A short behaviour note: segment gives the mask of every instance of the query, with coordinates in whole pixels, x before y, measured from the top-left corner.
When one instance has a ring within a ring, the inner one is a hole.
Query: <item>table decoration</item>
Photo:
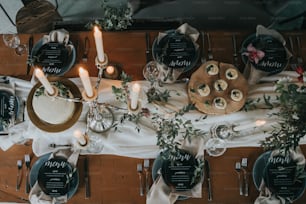
[[[250,85],[257,84],[258,80],[264,76],[271,75],[278,73],[285,69],[288,65],[289,59],[292,55],[286,47],[286,43],[284,39],[281,34],[274,30],[268,29],[263,26],[258,25],[256,29],[256,33],[248,37],[242,44],[241,52],[242,60],[245,64],[244,75],[247,78]]]
[[[164,83],[173,83],[182,73],[190,70],[194,67],[198,60],[199,55],[199,51],[198,46],[196,42],[199,36],[199,32],[194,28],[187,24],[184,24],[175,30],[171,30],[160,33],[153,43],[152,49],[153,59],[161,66],[159,66],[161,74],[159,76],[160,80]]]
[[[258,197],[255,201],[256,204],[267,203],[265,202],[291,203],[298,199],[304,193],[306,186],[305,174],[304,169],[305,163],[305,159],[302,153],[298,147],[296,150],[292,150],[287,154],[279,150],[268,151],[262,154],[256,161],[253,168],[253,178],[256,188],[260,191],[260,195]]]
[[[192,75],[187,89],[189,97],[191,102],[195,104],[196,108],[200,111],[204,113],[211,114],[226,114],[240,110],[243,106],[245,102],[247,94],[248,89],[247,82],[243,76],[233,65],[225,63],[214,61],[208,61],[201,65]]]
[[[39,158],[34,164],[30,172],[30,184],[32,188],[29,195],[29,199],[31,203],[55,203],[53,202],[65,203],[76,193],[79,183],[79,177],[78,172],[76,168],[76,164],[79,156],[79,151],[70,152],[72,150],[61,150],[51,154],[47,154]]]
[[[40,94],[44,95],[44,87],[41,87],[41,83],[37,83],[31,90],[28,96],[27,103],[26,103],[28,115],[31,121],[39,128],[45,131],[50,132],[57,132],[65,130],[71,127],[78,119],[82,111],[82,103],[77,103],[66,101],[64,101],[64,104],[74,103],[73,114],[62,123],[53,124],[49,122],[47,122],[41,119],[38,114],[33,107],[33,98],[38,96],[39,98]],[[55,86],[58,86],[58,89],[63,91],[59,91],[59,96],[63,97],[64,99],[67,98],[66,91],[68,88],[74,98],[81,98],[81,94],[78,88],[74,83],[69,80],[65,79],[53,78],[49,78],[52,83],[53,81]],[[63,84],[65,88],[63,89],[60,88]],[[52,103],[52,97],[50,97],[50,103]],[[59,98],[58,98],[59,102],[64,100]],[[56,107],[58,111],[58,109],[60,107]],[[60,108],[64,108],[66,107],[62,107]],[[72,97],[67,97],[70,98]]]
[[[76,58],[76,50],[74,46],[70,40],[69,42],[69,33],[63,29],[53,30],[49,34],[44,36],[33,46],[30,58],[29,63],[42,68],[43,72],[49,75],[57,76],[61,76],[71,69],[75,62]]]

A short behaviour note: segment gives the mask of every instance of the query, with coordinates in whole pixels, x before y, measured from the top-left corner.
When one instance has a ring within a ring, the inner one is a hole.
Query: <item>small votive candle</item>
[[[131,104],[130,103],[131,109],[135,110],[136,109],[137,109],[139,95],[141,87],[140,86],[138,83],[134,83],[136,84],[133,84],[130,96]]]
[[[86,95],[89,97],[93,97],[94,93],[93,95],[93,90],[90,80],[89,75],[87,70],[81,67],[79,69],[79,75],[81,79],[83,86],[85,90]]]
[[[37,78],[41,83],[46,90],[50,95],[53,95],[55,92],[53,88],[48,80],[41,69],[37,68],[36,67],[34,71],[36,78],[37,76]]]
[[[84,146],[84,144],[85,146],[87,142],[84,136],[80,130],[75,130],[73,136],[74,134],[75,139],[76,138],[80,145]]]

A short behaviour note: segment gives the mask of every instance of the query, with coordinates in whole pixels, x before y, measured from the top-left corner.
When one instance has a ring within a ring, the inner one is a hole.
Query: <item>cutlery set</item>
[[[139,192],[140,196],[144,196],[144,184],[145,186],[145,192],[148,193],[150,188],[150,163],[149,159],[145,159],[143,165],[143,167],[141,163],[138,163],[137,166],[137,171],[139,179]],[[143,180],[143,170],[144,171],[145,177]]]
[[[25,192],[28,194],[30,191],[29,173],[30,171],[30,162],[31,164],[30,156],[31,155],[28,154],[24,155],[24,161],[26,168],[26,177]],[[17,160],[17,176],[16,187],[16,191],[19,191],[22,179],[22,168],[23,164],[22,160]]]
[[[290,60],[290,65],[293,70],[295,70],[298,66],[302,66],[304,62],[303,63],[302,52],[301,41],[300,36],[297,36],[295,37],[296,45],[297,48],[295,49],[293,36],[289,36],[288,38],[289,42],[290,50],[291,51],[293,55]]]
[[[247,170],[248,162],[247,158],[242,158],[241,162],[236,162],[235,165],[235,170],[237,174],[239,187],[239,194],[241,195],[248,196],[249,189],[248,172]],[[243,174],[243,178],[242,176],[241,174]]]

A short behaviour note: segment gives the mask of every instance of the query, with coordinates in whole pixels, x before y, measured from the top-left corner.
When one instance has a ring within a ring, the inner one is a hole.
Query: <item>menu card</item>
[[[61,43],[54,42],[51,42],[44,44],[38,51],[36,64],[40,65],[45,73],[52,75],[58,75],[62,74],[67,71],[68,67],[67,68],[67,64],[69,61],[69,56],[71,53],[70,47],[68,47]]]
[[[170,155],[170,159],[166,160],[163,161],[162,167],[161,172],[162,170],[162,175],[164,179],[165,183],[171,187],[175,188],[176,191],[186,191],[191,189],[195,186],[196,182],[192,182],[194,181],[194,175],[195,167],[197,164],[195,157],[190,154],[186,152],[181,151],[175,156]]]
[[[295,199],[303,190],[304,185],[305,187],[305,181],[304,179],[298,180],[296,178],[296,169],[297,165],[295,161],[292,160],[290,156],[288,156],[276,155],[278,156],[270,157],[267,164],[265,168],[265,173],[264,177],[267,187],[273,192],[280,196],[285,198],[287,197],[293,199]]]
[[[156,57],[157,61],[165,65],[170,68],[177,69],[186,68],[190,68],[194,63],[197,58],[196,48],[193,42],[188,36],[175,32],[168,34],[160,39],[157,45],[156,53]]]
[[[72,171],[72,166],[68,163],[66,159],[62,158],[55,158],[47,160],[44,164],[43,164],[39,170],[38,179],[38,183],[44,193],[51,196],[56,197],[64,195],[68,192],[70,185],[69,175],[71,175]]]

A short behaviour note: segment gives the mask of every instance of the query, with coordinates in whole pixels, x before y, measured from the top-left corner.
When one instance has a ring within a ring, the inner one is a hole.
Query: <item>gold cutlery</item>
[[[84,52],[82,57],[82,61],[85,62],[87,62],[88,58],[89,46],[89,39],[87,36],[84,41]]]
[[[212,201],[212,188],[211,184],[210,171],[210,167],[209,162],[206,158],[205,160],[204,166],[205,170],[205,175],[207,179],[208,196],[208,201]]]
[[[24,156],[25,164],[27,169],[26,174],[26,193],[29,193],[30,191],[29,177],[30,165],[30,156],[31,155],[27,154]]]
[[[150,163],[149,159],[145,159],[144,162],[145,179],[146,191],[147,194],[149,191],[150,184],[149,183],[149,171]]]
[[[69,144],[58,144],[52,143],[47,146],[51,148],[64,147],[70,147],[73,145]]]
[[[17,169],[18,167],[17,175],[16,190],[17,191],[19,191],[21,182],[21,174],[22,164],[22,160],[18,160],[17,163]]]
[[[139,187],[140,193],[139,191],[141,197],[142,196],[144,195],[143,186],[142,170],[142,164],[140,163],[138,164],[137,165],[137,170],[139,178]]]
[[[85,157],[84,164],[84,175],[85,191],[85,199],[87,199],[90,197],[90,193],[89,178],[88,163],[88,159],[89,158]]]
[[[298,36],[296,37],[297,45],[297,60],[298,66],[302,66],[303,65],[303,61],[301,49],[301,43],[300,36]]]
[[[202,30],[201,32],[201,35],[202,47],[201,62],[203,65],[207,60],[206,61],[205,51],[205,34]]]
[[[210,37],[209,33],[205,34],[207,35],[208,49],[208,60],[213,60],[213,57],[211,45]]]
[[[235,169],[237,173],[238,178],[239,190],[240,195],[243,195],[242,178],[241,180],[241,164],[240,162],[236,162],[235,165]]]
[[[241,168],[243,172],[244,176],[244,195],[247,196],[248,196],[249,187],[248,186],[248,175],[247,175],[248,173],[246,167],[247,169],[247,158],[242,158],[241,164]]]

